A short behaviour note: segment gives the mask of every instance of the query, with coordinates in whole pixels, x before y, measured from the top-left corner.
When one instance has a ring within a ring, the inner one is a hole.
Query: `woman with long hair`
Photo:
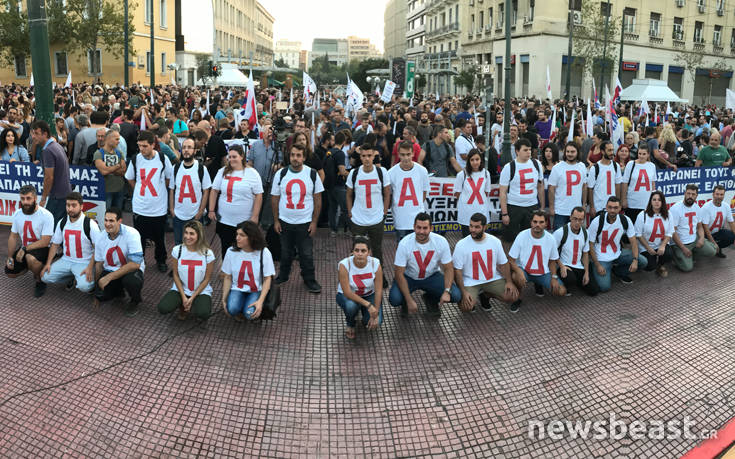
[[[336,299],[337,304],[341,307],[345,315],[346,326],[345,335],[350,340],[354,339],[356,335],[355,330],[357,313],[361,312],[363,325],[370,330],[377,328],[383,322],[382,307],[382,268],[378,259],[370,256],[370,246],[369,239],[364,236],[357,236],[353,239],[352,250],[352,255],[340,261],[338,265],[338,285]]]
[[[12,162],[19,161],[30,162],[30,157],[26,149],[21,145],[19,145],[19,135],[12,129],[9,128],[4,130],[0,136],[0,160]]]
[[[68,132],[66,128],[66,124],[64,119],[59,117],[55,119],[56,133],[57,133],[56,138],[57,142],[62,146],[65,152],[67,151],[68,141]]]
[[[631,160],[631,155],[629,146],[626,144],[622,144],[618,149],[615,155],[614,160],[620,167],[621,173],[623,173],[625,169],[626,164]]]
[[[668,276],[668,272],[664,265],[672,260],[672,250],[668,244],[673,235],[674,228],[673,223],[670,219],[665,197],[662,191],[656,190],[651,193],[648,204],[644,212],[640,212],[635,222],[635,228],[637,236],[642,248],[641,253],[648,261],[645,271],[651,271],[656,270],[657,274],[664,278]]]
[[[222,306],[226,314],[238,320],[253,320],[258,318],[261,314],[265,300],[270,289],[275,275],[275,268],[271,253],[266,246],[265,236],[257,223],[250,221],[245,221],[237,225],[235,239],[233,245],[227,249],[221,268],[224,278],[222,288]]]
[[[457,221],[461,225],[462,237],[469,235],[469,224],[471,215],[475,213],[479,212],[487,216],[490,192],[491,188],[491,175],[485,168],[485,163],[484,156],[478,149],[474,148],[468,152],[466,160],[466,167],[457,174],[454,185],[454,195],[457,200],[457,204],[458,216]]]
[[[653,162],[660,168],[665,168],[676,162],[677,139],[675,133],[671,124],[667,124],[662,128],[658,138],[659,148],[659,155],[661,159],[653,155]]]
[[[212,304],[211,300],[212,290],[210,282],[216,259],[205,238],[204,227],[199,221],[191,220],[184,225],[183,232],[183,243],[174,247],[171,253],[173,260],[172,270],[174,281],[171,288],[160,301],[157,308],[161,314],[169,314],[178,309],[178,317],[181,321],[192,314],[199,319],[205,319],[210,316]]]
[[[548,179],[554,166],[560,162],[560,148],[556,143],[550,142],[543,147],[541,158],[541,162],[543,169],[543,174],[545,194],[545,202],[549,204],[548,189]]]
[[[258,223],[263,199],[263,187],[261,179],[257,171],[252,167],[248,166],[245,153],[240,145],[232,145],[229,150],[225,167],[219,169],[213,181],[209,197],[209,211],[208,216],[211,220],[216,221],[216,232],[220,238],[222,254],[234,243],[236,226],[247,219]]]

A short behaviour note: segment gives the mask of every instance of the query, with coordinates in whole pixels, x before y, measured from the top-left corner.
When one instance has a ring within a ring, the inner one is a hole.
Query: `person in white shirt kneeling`
[[[357,313],[361,312],[363,325],[370,330],[377,328],[383,322],[382,305],[382,269],[379,259],[370,256],[370,243],[369,238],[362,236],[356,236],[353,240],[352,256],[341,260],[338,265],[338,285],[336,301],[344,312],[346,324],[345,335],[348,339],[354,339]]]

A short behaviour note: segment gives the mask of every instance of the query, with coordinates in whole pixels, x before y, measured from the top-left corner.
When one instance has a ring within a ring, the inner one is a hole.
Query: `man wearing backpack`
[[[93,156],[94,161],[93,164],[104,178],[105,182],[106,204],[107,209],[113,207],[122,208],[124,199],[125,189],[125,181],[124,177],[127,167],[125,154],[121,152],[118,148],[121,137],[119,133],[113,130],[110,130],[105,133],[103,146]]]
[[[87,293],[91,293],[95,286],[94,269],[94,243],[100,232],[96,222],[87,218],[82,211],[83,199],[79,192],[70,192],[66,198],[66,212],[67,216],[60,220],[51,239],[51,245],[45,265],[41,271],[40,276],[43,283],[67,283],[67,289],[72,288],[75,282],[78,290]],[[63,256],[54,262],[59,247],[63,249]]]
[[[347,231],[346,178],[349,172],[346,169],[347,158],[343,148],[347,141],[344,132],[338,132],[334,137],[334,143],[333,147],[328,149],[324,161],[325,181],[324,186],[327,191],[328,201],[328,219],[330,231],[330,237],[335,237],[338,231]]]
[[[168,268],[166,263],[167,255],[164,239],[168,204],[168,186],[173,174],[173,169],[170,162],[163,153],[154,150],[155,136],[151,131],[140,131],[137,142],[139,153],[132,157],[130,164],[126,172],[125,177],[134,191],[132,201],[134,228],[140,233],[144,250],[146,246],[146,241],[151,240],[155,245],[155,258],[157,262],[157,267],[160,272],[166,272]]]
[[[570,222],[555,231],[553,235],[557,243],[559,255],[559,275],[562,281],[568,286],[573,282],[589,296],[594,296],[600,291],[594,277],[589,273],[589,234],[584,225],[585,219],[585,208],[578,206],[571,211]]]
[[[589,215],[594,216],[599,211],[603,210],[611,196],[620,197],[621,185],[623,181],[621,170],[618,164],[614,160],[614,149],[611,141],[603,141],[599,147],[602,153],[602,158],[588,170],[587,183],[587,187],[589,194],[588,201],[590,205],[590,210]]]
[[[198,220],[204,215],[211,186],[211,179],[207,170],[202,163],[194,159],[196,151],[194,139],[188,138],[182,143],[182,161],[173,168],[173,178],[169,184],[169,211],[173,219],[174,241],[176,246],[182,243],[183,229],[184,224],[190,220]]]
[[[605,211],[601,212],[591,221],[588,232],[590,239],[590,247],[589,251],[595,268],[593,274],[601,292],[608,292],[611,288],[611,270],[625,285],[633,282],[629,275],[639,269],[644,269],[647,265],[647,259],[639,254],[635,228],[631,220],[621,212],[622,207],[619,199],[612,195],[608,200]],[[631,249],[622,249],[622,236],[627,234],[631,245]]]
[[[577,144],[569,141],[564,148],[564,160],[554,165],[548,179],[549,213],[552,227],[554,231],[569,223],[572,209],[578,206],[585,207],[587,194],[587,166],[579,160],[579,150]]]
[[[459,166],[460,170],[465,168],[467,155],[469,151],[477,147],[474,139],[472,136],[473,123],[468,119],[460,118],[457,123],[457,127],[460,129],[460,134],[455,141],[455,159]]]
[[[436,129],[434,138],[426,142],[423,148],[426,153],[423,164],[427,171],[435,177],[450,177],[450,170],[452,175],[460,171],[461,169],[454,156],[450,143],[450,134],[447,128],[444,127]]]
[[[520,231],[530,228],[530,224],[533,212],[545,206],[545,194],[542,167],[539,161],[531,158],[531,144],[527,139],[521,138],[516,141],[515,145],[516,159],[506,164],[503,168],[500,175],[500,191],[499,189],[502,222],[505,227],[504,238],[506,243],[511,244]]]

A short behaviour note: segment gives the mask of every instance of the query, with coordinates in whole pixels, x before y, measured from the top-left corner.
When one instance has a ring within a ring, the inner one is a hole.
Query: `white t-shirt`
[[[561,249],[559,255],[560,263],[566,266],[579,269],[585,269],[582,260],[583,254],[589,252],[589,232],[585,238],[584,230],[580,229],[579,233],[575,234],[571,229],[570,225],[567,223],[567,239]],[[564,227],[556,230],[553,234],[556,243],[557,249],[562,240]]]
[[[415,280],[422,280],[440,271],[442,265],[452,262],[452,254],[447,240],[442,236],[433,232],[429,234],[429,240],[423,244],[416,243],[416,236],[413,232],[405,237],[399,242],[395,256],[394,265],[405,268],[404,275]]]
[[[456,138],[455,143],[455,158],[463,170],[466,166],[466,160],[461,158],[461,155],[467,155],[471,149],[476,148],[475,140],[470,136],[461,135]]]
[[[291,172],[290,167],[281,181],[281,170],[276,172],[271,193],[274,196],[286,195],[279,199],[279,219],[290,224],[301,224],[311,222],[314,208],[314,194],[323,192],[324,188],[321,180],[318,174],[316,174],[314,183],[311,179],[311,168],[304,165],[301,171],[297,173]]]
[[[598,230],[600,222],[600,216],[595,217],[591,222],[588,231],[590,243],[594,243],[596,256],[598,261],[611,261],[615,260],[620,256],[621,250],[621,241],[624,231],[620,218],[626,218],[629,227],[625,233],[629,239],[636,237],[636,231],[633,223],[626,215],[619,214],[616,219],[612,224],[607,221],[607,213],[605,213],[603,227],[599,240],[596,240]]]
[[[427,170],[420,164],[414,163],[412,168],[408,171],[402,170],[399,162],[388,171],[392,194],[392,213],[395,229],[400,230],[408,230],[413,228],[414,220],[415,216],[419,213],[425,211],[424,192],[428,195],[429,189],[429,179]]]
[[[260,271],[260,251],[247,252],[243,250],[236,251],[232,248],[228,248],[221,269],[223,273],[232,276],[232,285],[231,289],[248,293],[251,292],[259,292],[262,287]],[[273,260],[269,249],[263,248],[263,277],[275,276],[275,270]]]
[[[211,179],[207,168],[203,166],[203,173],[201,183],[199,177],[199,164],[196,159],[191,167],[187,167],[182,163],[179,167],[178,171],[169,184],[169,188],[174,190],[174,212],[177,218],[181,220],[190,220],[194,218],[199,210],[203,193],[203,190],[211,188]]]
[[[674,229],[671,218],[665,220],[659,213],[650,218],[645,211],[638,213],[635,224],[636,235],[645,239],[648,244],[652,249],[656,250],[660,247],[662,242],[665,237],[672,237]]]
[[[217,213],[218,212],[221,223],[231,226],[236,226],[240,223],[251,218],[256,195],[263,193],[262,179],[254,167],[246,167],[245,169],[231,172],[227,177],[223,177],[224,168],[219,169],[212,184],[212,189],[219,192]]]
[[[457,204],[458,214],[457,222],[468,227],[471,215],[478,212],[487,216],[489,208],[489,200],[488,195],[491,190],[491,182],[489,174],[486,169],[471,173],[469,178],[466,178],[466,171],[464,169],[457,174],[453,188],[455,192],[460,192]]]
[[[205,278],[208,265],[215,262],[216,258],[212,250],[208,249],[205,256],[199,252],[190,251],[183,243],[174,247],[171,253],[172,257],[177,259],[177,272],[184,288],[184,294],[188,297],[192,295],[204,280]],[[208,284],[200,294],[211,296],[213,290],[211,284]],[[178,291],[175,282],[172,285],[171,290]],[[236,282],[234,278],[232,283]]]
[[[370,173],[364,171],[363,166],[351,170],[346,181],[346,186],[354,191],[353,195],[352,218],[352,222],[361,226],[369,226],[379,224],[383,219],[384,215],[383,196],[383,192],[390,193],[390,190],[384,190],[385,187],[390,187],[390,178],[388,172],[385,168],[380,167],[383,179],[381,184],[380,178],[375,165]],[[357,178],[353,186],[353,177],[357,172]]]
[[[715,206],[714,201],[708,201],[702,206],[700,214],[702,223],[707,224],[712,234],[716,233],[725,227],[725,223],[730,223],[734,221],[732,211],[729,206],[725,205],[724,201],[719,207]]]
[[[168,198],[166,180],[171,180],[173,173],[173,168],[168,158],[164,156],[165,165],[161,163],[158,152],[154,150],[152,159],[148,159],[141,153],[136,154],[136,167],[128,167],[125,174],[126,180],[135,180],[135,186],[132,203],[133,211],[137,215],[153,217],[166,215],[168,206]]]
[[[537,276],[549,273],[549,261],[559,259],[556,239],[549,233],[544,231],[542,237],[537,239],[532,234],[532,229],[527,229],[520,232],[514,241],[509,251],[509,256],[515,259],[518,266],[524,270],[527,274]]]
[[[145,265],[143,257],[144,252],[142,246],[140,233],[134,228],[126,225],[120,225],[120,231],[115,239],[111,240],[106,230],[100,231],[95,240],[94,247],[94,252],[95,262],[103,262],[103,269],[107,271],[116,271],[129,262],[130,255],[135,255],[140,258],[140,270],[145,271]]]
[[[696,202],[690,207],[685,207],[683,200],[675,204],[669,209],[670,219],[682,243],[687,244],[697,241],[697,224],[702,221],[701,214],[702,210]],[[674,244],[672,237],[671,244]]]
[[[510,172],[512,162],[507,164],[503,167],[500,176],[500,186],[508,186],[507,203],[511,205],[523,207],[529,207],[538,204],[538,193],[537,186],[539,182],[543,183],[543,169],[540,163],[535,160],[531,159],[523,164],[514,159],[516,166],[515,174],[511,181]],[[538,169],[533,165],[532,161],[536,161],[536,165]]]
[[[347,269],[350,288],[359,296],[364,297],[369,295],[374,292],[376,274],[380,264],[379,260],[369,256],[365,267],[361,268],[356,267],[354,261],[354,255],[340,261],[337,267],[343,266]],[[344,294],[340,281],[337,284],[337,291]]]
[[[588,188],[594,189],[594,206],[596,211],[604,210],[607,204],[608,198],[616,195],[616,190],[615,185],[623,182],[622,174],[619,166],[614,161],[607,165],[598,162],[599,168],[599,174],[596,174],[596,167],[593,165],[589,170],[587,180]]]
[[[503,278],[498,267],[508,262],[500,240],[494,236],[485,233],[482,241],[477,242],[469,235],[461,240],[456,244],[453,256],[453,268],[462,270],[463,274],[463,282],[465,286],[471,286],[491,282]]]
[[[90,219],[90,235],[89,239],[85,236],[83,225],[83,220],[88,217],[83,215],[74,222],[67,221],[63,230],[63,235],[60,225],[68,216],[58,222],[51,240],[51,244],[56,244],[63,245],[63,259],[69,262],[78,263],[88,263],[94,255],[94,250],[93,243],[97,238],[100,232],[98,227],[96,221]]]
[[[41,239],[44,236],[53,236],[54,232],[54,222],[53,215],[47,210],[41,206],[37,206],[36,210],[33,214],[29,215],[24,214],[22,209],[18,209],[12,216],[12,221],[11,232],[18,234],[22,242],[22,246],[26,246]],[[46,260],[39,260],[45,263]]]
[[[584,163],[580,162],[571,164],[564,161],[556,164],[552,169],[548,181],[548,186],[556,186],[554,204],[555,215],[570,216],[573,208],[582,204],[583,188],[587,180],[587,169]]]
[[[623,183],[628,184],[627,201],[628,208],[635,209],[646,209],[651,193],[655,190],[654,185],[656,178],[656,166],[649,161],[644,164],[639,164],[635,162],[628,164],[623,175]]]

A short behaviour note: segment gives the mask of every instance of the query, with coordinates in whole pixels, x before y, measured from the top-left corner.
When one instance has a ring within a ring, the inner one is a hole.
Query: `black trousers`
[[[221,255],[223,259],[228,248],[232,247],[236,237],[236,227],[217,222],[216,225],[216,234],[219,236],[221,244]]]
[[[133,302],[141,303],[141,293],[144,281],[143,271],[138,269],[108,283],[108,284],[103,290],[96,284],[94,294],[99,301],[107,301],[122,295],[123,291],[127,292]],[[110,273],[110,271],[105,270],[100,277],[101,278]]]
[[[663,256],[656,255],[652,255],[645,250],[643,250],[639,253],[647,259],[647,266],[645,267],[645,271],[653,271],[662,266],[672,261],[673,257],[671,246],[667,246]]]
[[[592,272],[589,273],[589,281],[587,285],[583,285],[584,270],[567,266],[567,277],[565,278],[560,277],[564,284],[568,287],[571,283],[575,283],[579,289],[583,291],[590,296],[595,296],[599,291],[599,287]]]
[[[314,262],[312,240],[308,232],[309,223],[297,224],[290,224],[279,219],[282,231],[280,235],[281,249],[281,258],[279,268],[279,278],[285,281],[289,278],[293,259],[295,252],[298,251],[299,259],[299,263],[301,267],[301,275],[304,281],[309,281],[316,280]]]
[[[166,263],[168,254],[167,253],[165,243],[166,215],[154,217],[150,217],[134,214],[134,228],[140,233],[142,246],[145,254],[146,245],[148,240],[152,241],[155,245],[155,259],[157,263]]]

